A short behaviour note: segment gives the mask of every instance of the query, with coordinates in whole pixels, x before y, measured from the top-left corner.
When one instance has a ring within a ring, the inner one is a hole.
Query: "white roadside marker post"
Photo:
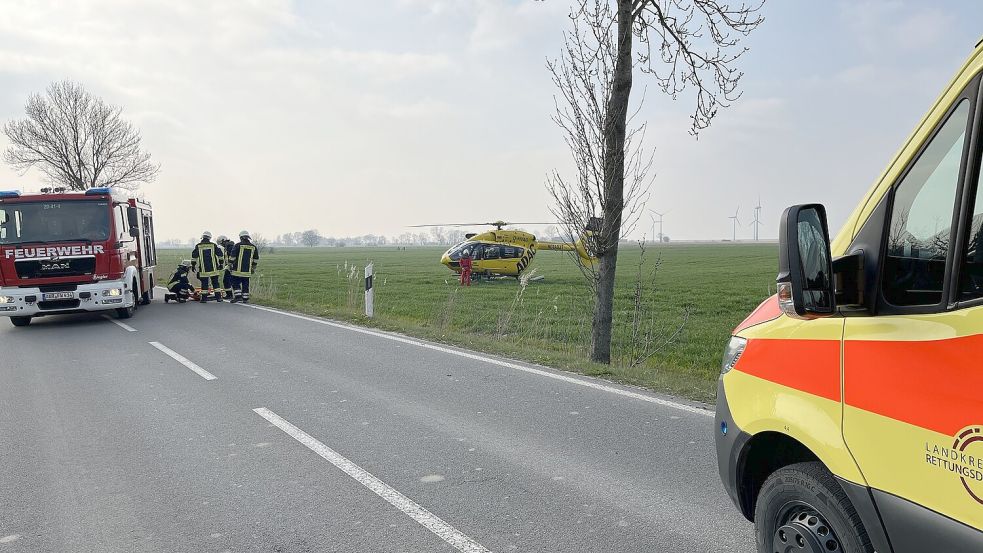
[[[374,315],[374,303],[373,280],[373,264],[369,263],[365,268],[365,313],[367,317],[372,318]]]

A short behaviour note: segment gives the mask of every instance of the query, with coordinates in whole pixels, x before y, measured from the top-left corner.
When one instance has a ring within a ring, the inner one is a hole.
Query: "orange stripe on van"
[[[732,334],[737,334],[748,328],[774,319],[780,316],[782,313],[776,294],[766,299],[742,322],[735,328]]]
[[[751,339],[734,369],[759,378],[834,401],[840,401],[840,342],[836,340],[760,339]]]
[[[983,415],[983,335],[932,341],[879,341],[847,340],[845,347],[845,377],[846,403],[851,406],[951,436],[970,424],[979,424]]]

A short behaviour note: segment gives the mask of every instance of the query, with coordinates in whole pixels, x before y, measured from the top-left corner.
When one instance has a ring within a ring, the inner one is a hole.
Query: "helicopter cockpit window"
[[[494,245],[493,246],[489,246],[484,249],[484,254],[482,258],[488,260],[495,259],[499,259],[501,256],[501,250],[500,246]]]
[[[477,244],[473,242],[464,242],[455,246],[449,250],[447,255],[452,261],[456,261],[460,260],[462,252],[466,249],[471,253],[473,257],[475,247]]]
[[[517,258],[521,257],[522,248],[514,247],[503,247],[501,255],[503,259],[508,259]]]

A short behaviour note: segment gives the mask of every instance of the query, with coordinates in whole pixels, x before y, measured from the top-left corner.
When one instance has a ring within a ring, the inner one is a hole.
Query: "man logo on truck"
[[[70,264],[68,261],[62,262],[58,262],[53,260],[53,261],[40,264],[40,271],[53,271],[70,269]]]

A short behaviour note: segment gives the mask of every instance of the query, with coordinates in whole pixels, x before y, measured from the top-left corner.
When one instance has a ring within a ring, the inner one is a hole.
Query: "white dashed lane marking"
[[[217,377],[181,355],[160,343],[158,342],[149,342],[149,344],[180,363],[206,380],[215,380]]]
[[[487,549],[432,513],[332,449],[266,408],[255,408],[253,411],[321,457],[328,461],[367,488],[436,535],[462,553],[491,553]]]
[[[129,332],[136,332],[138,330],[120,321],[113,318],[109,315],[103,315],[103,318],[113,323],[123,329]]]

